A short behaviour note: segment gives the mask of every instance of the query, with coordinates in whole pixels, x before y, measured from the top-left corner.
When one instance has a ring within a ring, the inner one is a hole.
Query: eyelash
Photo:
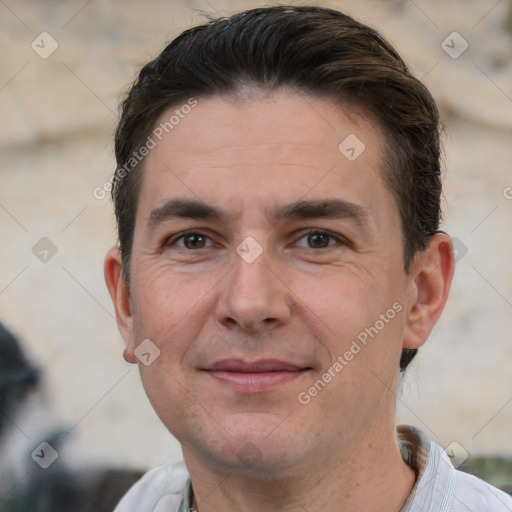
[[[297,239],[300,240],[311,235],[323,235],[335,240],[336,244],[329,244],[328,246],[320,248],[306,247],[309,249],[316,250],[332,248],[338,245],[345,246],[349,246],[350,242],[344,237],[340,235],[335,235],[328,231],[312,228],[311,228],[301,233],[301,236]],[[203,232],[195,230],[189,230],[176,235],[165,242],[165,247],[175,246],[177,242],[191,236],[197,235],[198,236],[204,237],[211,241],[211,239]],[[188,251],[192,251],[195,250],[184,247],[179,248]],[[204,249],[204,247],[200,247],[199,249]]]

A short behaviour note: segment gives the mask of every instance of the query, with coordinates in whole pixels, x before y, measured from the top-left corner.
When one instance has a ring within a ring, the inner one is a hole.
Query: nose
[[[290,290],[284,281],[283,276],[278,274],[277,262],[273,261],[265,250],[254,261],[246,260],[237,253],[234,253],[232,269],[222,281],[221,288],[216,307],[216,313],[218,321],[228,327],[237,326],[245,331],[264,331],[287,323],[291,315],[291,309]]]

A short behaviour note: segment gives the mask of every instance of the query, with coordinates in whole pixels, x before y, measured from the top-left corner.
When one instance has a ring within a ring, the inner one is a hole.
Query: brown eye
[[[340,235],[334,235],[329,232],[312,229],[303,234],[296,243],[295,246],[306,249],[324,249],[338,246],[339,247],[346,245],[346,240]]]
[[[312,248],[323,248],[327,247],[332,244],[329,243],[332,237],[330,235],[323,233],[314,233],[307,235],[307,239],[308,245]]]
[[[177,248],[183,250],[190,250],[207,248],[212,247],[215,245],[208,236],[200,232],[184,232],[170,240],[166,243],[166,247],[169,249]]]
[[[203,235],[197,234],[190,234],[192,235],[187,235],[183,237],[183,242],[184,246],[188,249],[192,249],[203,248],[205,245],[207,237]]]
[[[313,249],[319,251],[323,249],[340,249],[348,247],[352,247],[351,242],[342,235],[337,233],[333,233],[320,229],[310,228],[301,235],[293,245],[301,249]]]

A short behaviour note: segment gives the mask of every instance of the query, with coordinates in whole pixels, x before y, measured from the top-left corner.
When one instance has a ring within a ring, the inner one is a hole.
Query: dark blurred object
[[[4,490],[0,489],[0,512],[111,512],[125,493],[142,475],[143,471],[119,470],[104,468],[75,471],[70,469],[60,456],[46,470],[38,466],[30,456],[31,451],[43,440],[59,453],[67,433],[66,429],[58,428],[49,430],[37,423],[36,428],[38,438],[24,434],[28,444],[15,452],[15,460],[5,460],[5,454],[0,452],[0,459],[5,464],[0,466],[0,482],[7,486]],[[10,443],[9,432],[23,432],[18,425],[20,418],[18,413],[35,408],[35,404],[27,399],[30,393],[37,393],[40,387],[40,371],[27,361],[17,338],[0,322],[0,450]],[[24,476],[20,478],[9,473],[15,462],[22,462]]]
[[[61,470],[55,470],[50,473],[41,473],[39,477],[31,479],[28,484],[21,488],[1,502],[1,512],[111,512],[125,493],[141,476],[142,472],[119,470],[105,470],[77,472],[68,472]]]
[[[16,339],[11,332],[6,329],[4,325],[0,321],[0,437],[5,427],[7,419],[12,412],[22,403],[28,392],[35,388],[39,382],[39,371],[27,361]]]

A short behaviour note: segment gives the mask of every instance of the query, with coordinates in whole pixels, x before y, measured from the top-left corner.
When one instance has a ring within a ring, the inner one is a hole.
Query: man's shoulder
[[[187,480],[188,474],[186,467],[183,461],[179,462],[160,466],[150,470],[142,476],[140,480],[133,485],[119,503],[114,512],[131,512],[135,511],[140,512],[178,512]]]
[[[512,512],[512,497],[504,492],[492,486],[479,478],[456,469],[446,451],[438,444],[432,440],[422,431],[416,427],[401,424],[397,428],[399,445],[403,459],[419,475],[416,483],[406,503],[401,512]]]
[[[469,510],[481,512],[512,512],[512,496],[496,488],[477,477],[455,469],[454,488],[450,505],[446,510],[456,512],[465,512]]]

